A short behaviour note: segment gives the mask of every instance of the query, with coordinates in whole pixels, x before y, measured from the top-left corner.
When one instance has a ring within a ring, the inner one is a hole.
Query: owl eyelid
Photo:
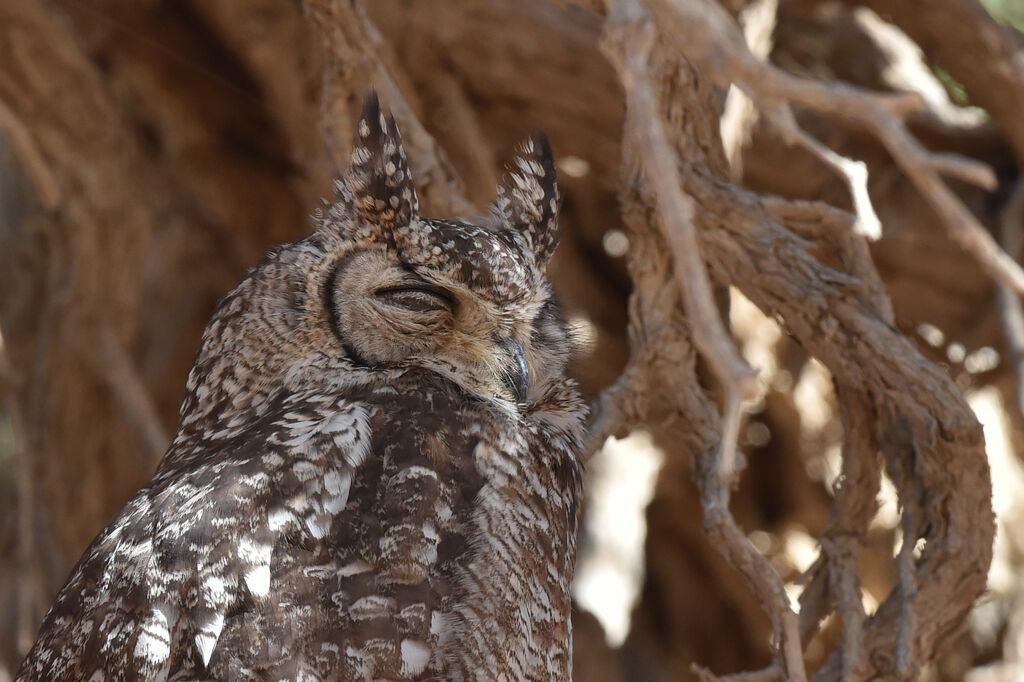
[[[383,295],[395,293],[416,292],[428,294],[442,299],[448,303],[455,303],[452,295],[444,288],[427,283],[418,281],[410,283],[388,286],[377,289],[374,294]]]
[[[454,309],[454,299],[450,293],[444,289],[424,282],[416,282],[385,287],[377,289],[374,293],[377,298],[388,302],[387,299],[395,300],[405,294],[424,295],[437,301],[439,305],[450,311]]]

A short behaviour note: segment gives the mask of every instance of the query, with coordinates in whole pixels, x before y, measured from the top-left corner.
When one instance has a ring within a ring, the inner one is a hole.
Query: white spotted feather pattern
[[[80,680],[571,680],[570,587],[581,489],[579,453],[585,408],[565,369],[569,345],[544,270],[555,246],[558,196],[550,148],[541,135],[530,138],[501,188],[489,226],[422,218],[396,124],[372,96],[367,100],[355,139],[352,167],[333,202],[317,218],[317,232],[300,242],[275,249],[222,301],[207,328],[187,384],[178,433],[151,481],[128,502],[88,548],[58,595],[17,678],[17,682]]]

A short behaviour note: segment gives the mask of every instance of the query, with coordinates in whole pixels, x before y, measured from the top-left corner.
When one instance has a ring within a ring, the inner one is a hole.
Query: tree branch
[[[668,142],[651,83],[647,65],[655,37],[653,25],[637,16],[644,11],[634,0],[613,0],[604,47],[606,54],[619,71],[626,94],[628,144],[632,143],[657,203],[657,214],[664,236],[671,249],[674,271],[692,327],[695,344],[724,388],[726,394],[722,450],[719,456],[719,474],[729,486],[735,473],[736,441],[743,401],[756,399],[758,390],[756,373],[740,356],[718,313],[702,259],[694,225],[694,205],[692,199],[683,193],[677,158]]]
[[[1010,363],[1012,363],[1016,385],[1016,409],[1024,416],[1024,307],[1019,296],[1005,284],[997,283],[997,299]],[[1024,181],[1018,181],[1000,215],[1000,237],[1003,248],[1012,256],[1019,257],[1024,244]]]
[[[872,241],[878,240],[881,236],[882,225],[872,205],[867,185],[868,177],[867,168],[864,162],[849,159],[835,152],[800,128],[788,106],[783,105],[770,112],[770,119],[779,131],[784,139],[790,143],[802,146],[838,173],[848,186],[857,218],[853,226],[854,232]]]
[[[713,455],[709,450],[698,458],[698,486],[701,492],[706,530],[734,566],[747,578],[773,621],[778,652],[789,679],[800,682],[806,679],[796,614],[792,611],[781,577],[748,540],[729,511],[729,490],[736,474],[736,452],[743,402],[757,397],[757,375],[740,356],[716,309],[694,226],[695,204],[684,192],[677,155],[669,143],[651,82],[649,65],[657,34],[644,9],[634,0],[610,0],[602,48],[618,71],[626,93],[627,111],[625,146],[630,149],[649,185],[663,235],[671,250],[673,268],[695,344],[724,388],[725,395],[720,442]]]
[[[980,162],[948,154],[937,154],[926,150],[907,130],[901,118],[921,107],[918,95],[884,95],[867,92],[844,84],[822,83],[794,76],[755,58],[748,50],[737,27],[719,5],[709,0],[649,0],[659,24],[670,28],[676,38],[670,45],[725,86],[734,81],[763,110],[772,110],[781,103],[790,103],[857,122],[872,131],[919,190],[932,204],[954,240],[983,265],[993,278],[1010,286],[1024,296],[1024,270],[1003,252],[985,229],[942,181],[940,173],[971,181],[987,189],[994,189],[996,180],[992,170]]]
[[[978,0],[930,0],[926,3],[916,0],[851,0],[850,4],[868,6],[904,31],[924,52],[929,61],[942,67],[965,86],[971,103],[984,108],[1011,145],[1018,160],[1024,163],[1024,124],[1019,113],[1024,109],[1024,62],[1019,58],[1024,46],[1024,38],[1013,29],[999,25]]]

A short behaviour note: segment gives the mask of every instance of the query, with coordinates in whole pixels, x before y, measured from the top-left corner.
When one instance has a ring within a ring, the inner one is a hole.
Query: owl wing
[[[436,559],[437,534],[426,514],[435,514],[436,475],[430,472],[389,471],[382,457],[371,456],[370,413],[362,404],[324,398],[288,398],[256,425],[245,424],[204,435],[219,446],[194,452],[174,445],[151,483],[126,504],[85,553],[45,619],[37,641],[19,671],[17,680],[153,679],[204,678],[227,679],[317,679],[410,678],[423,669],[432,649],[427,578],[428,568]]]

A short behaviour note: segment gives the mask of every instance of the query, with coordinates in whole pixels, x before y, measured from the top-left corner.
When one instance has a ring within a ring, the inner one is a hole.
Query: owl
[[[556,244],[558,194],[551,150],[542,134],[529,139],[500,186],[491,216],[474,223],[422,217],[397,125],[371,94],[359,120],[350,169],[337,184],[336,198],[316,215],[313,235],[271,251],[221,303],[207,326],[187,383],[178,432],[151,481],[126,504],[86,551],[56,599],[16,680],[567,680],[571,678],[570,593],[581,490],[580,453],[585,407],[566,371],[569,341],[545,270]]]

